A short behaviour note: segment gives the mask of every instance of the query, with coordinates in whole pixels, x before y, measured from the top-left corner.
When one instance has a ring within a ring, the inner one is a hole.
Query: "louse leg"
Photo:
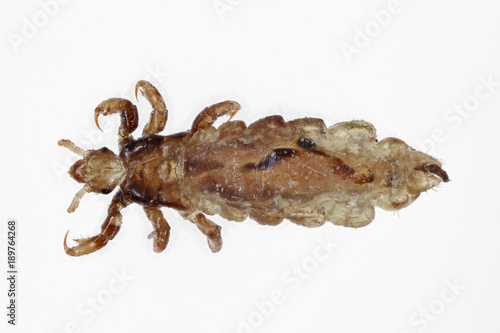
[[[159,207],[144,207],[144,210],[148,218],[151,222],[153,226],[154,230],[148,237],[148,239],[153,239],[153,250],[158,253],[162,252],[166,247],[168,243],[170,234],[170,227],[167,221],[164,217]]]
[[[225,115],[229,115],[231,120],[234,116],[241,108],[239,103],[232,101],[225,101],[213,105],[206,108],[198,114],[193,123],[191,130],[194,133],[198,131],[209,127],[220,117]]]
[[[212,252],[215,253],[220,251],[222,247],[221,227],[205,217],[202,213],[195,212],[188,215],[183,216],[194,223],[198,228],[207,238],[208,244]]]
[[[101,227],[101,233],[93,237],[81,239],[74,239],[79,244],[74,247],[68,247],[66,242],[69,231],[66,234],[64,241],[64,249],[67,254],[71,256],[82,256],[96,251],[104,247],[108,242],[114,238],[120,229],[122,218],[120,211],[129,204],[124,198],[123,194],[120,190],[114,197],[108,209],[108,215]]]
[[[165,103],[163,98],[159,92],[152,84],[144,80],[140,80],[136,85],[135,94],[137,100],[137,92],[140,91],[142,95],[146,98],[153,108],[149,121],[146,125],[143,130],[143,135],[151,135],[156,134],[163,131],[167,121],[168,113]]]
[[[137,128],[138,124],[138,116],[137,107],[133,103],[126,99],[118,98],[111,98],[100,103],[95,110],[94,114],[97,127],[100,129],[98,122],[98,117],[101,115],[107,116],[116,113],[121,113],[121,124],[119,130],[119,142],[121,148],[123,141],[131,137],[133,131]]]

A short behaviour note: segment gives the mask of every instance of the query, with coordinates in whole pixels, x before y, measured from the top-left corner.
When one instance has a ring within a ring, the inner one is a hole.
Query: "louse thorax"
[[[125,167],[119,157],[106,147],[104,147],[98,150],[89,150],[82,159],[75,162],[70,168],[69,173],[75,180],[81,183],[85,183],[90,192],[105,194],[109,193],[123,181],[126,171]]]
[[[385,161],[389,162],[390,168],[384,171],[383,187],[386,189],[377,199],[377,205],[382,208],[388,210],[396,210],[407,206],[415,200],[420,194],[440,184],[440,183],[449,181],[448,175],[441,167],[441,163],[437,160],[429,155],[415,150],[401,140],[394,138],[386,138],[377,143],[377,150]]]

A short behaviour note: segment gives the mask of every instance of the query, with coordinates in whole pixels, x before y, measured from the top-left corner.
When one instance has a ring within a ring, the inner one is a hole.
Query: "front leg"
[[[111,98],[100,103],[94,111],[96,125],[100,129],[98,122],[98,117],[101,115],[110,115],[116,113],[121,113],[121,124],[119,130],[119,142],[120,148],[123,146],[124,142],[132,136],[132,132],[137,128],[138,124],[138,116],[137,107],[133,103],[126,99],[118,98]]]
[[[156,134],[163,131],[167,121],[168,113],[165,103],[163,98],[159,92],[152,84],[145,80],[141,80],[136,84],[135,93],[137,100],[137,92],[140,91],[146,98],[153,108],[149,121],[146,125],[143,130],[143,135],[151,135]]]
[[[229,115],[231,120],[234,116],[241,108],[239,103],[232,101],[225,101],[213,105],[204,109],[203,111],[198,114],[193,123],[191,131],[194,133],[198,131],[209,127],[220,117],[225,115]]]
[[[158,253],[162,252],[166,247],[168,243],[170,234],[170,227],[159,207],[144,207],[144,210],[148,218],[151,222],[153,226],[154,230],[148,237],[148,239],[153,239],[153,250]]]
[[[205,217],[205,215],[196,211],[189,213],[184,213],[183,216],[187,219],[195,224],[198,228],[207,238],[208,244],[212,252],[215,253],[220,251],[222,246],[221,227]]]
[[[122,222],[122,215],[119,211],[131,203],[125,199],[123,192],[119,191],[113,198],[108,210],[108,214],[104,222],[101,227],[101,233],[93,237],[82,239],[74,239],[79,244],[74,247],[68,247],[66,242],[69,231],[66,234],[64,241],[64,249],[67,254],[71,256],[82,256],[96,251],[104,247],[108,242],[114,238],[120,229]]]

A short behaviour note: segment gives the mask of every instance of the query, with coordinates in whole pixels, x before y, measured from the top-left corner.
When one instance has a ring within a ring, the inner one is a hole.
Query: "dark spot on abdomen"
[[[271,154],[268,155],[265,159],[260,162],[256,164],[249,163],[245,165],[245,168],[264,170],[278,164],[282,160],[286,158],[293,157],[297,153],[296,150],[289,148],[279,148],[273,150]]]
[[[354,177],[353,177],[356,184],[360,184],[371,183],[374,181],[374,175],[373,171],[369,170],[368,170],[367,174],[357,174],[355,171]]]
[[[359,184],[372,183],[374,180],[374,175],[373,171],[364,166],[361,166],[356,170],[348,165],[339,158],[337,157],[333,157],[333,165],[334,173],[344,178],[348,178],[353,180],[355,184]]]
[[[333,161],[333,167],[334,173],[344,177],[348,177],[354,174],[355,170],[348,165],[343,162],[340,158],[336,157],[332,157]]]
[[[308,149],[314,147],[314,142],[311,140],[307,138],[300,138],[297,143],[300,147]]]
[[[393,187],[394,185],[394,172],[391,170],[387,172],[386,171],[385,176],[384,185],[387,187]]]

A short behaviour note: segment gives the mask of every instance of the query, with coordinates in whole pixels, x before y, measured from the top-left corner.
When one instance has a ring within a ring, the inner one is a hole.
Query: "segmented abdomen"
[[[276,224],[287,218],[297,223],[309,226],[318,226],[329,220],[339,224],[345,224],[346,210],[350,213],[359,208],[351,206],[346,197],[356,188],[367,187],[376,180],[373,171],[363,165],[349,165],[355,161],[349,154],[334,154],[324,147],[326,128],[322,120],[318,119],[308,118],[285,122],[279,115],[262,119],[246,127],[243,122],[227,122],[217,129],[212,128],[194,135],[188,142],[184,152],[183,180],[183,193],[198,209],[208,214],[218,214],[227,219],[240,221],[249,216],[262,224]],[[360,212],[363,221],[370,221],[373,217],[373,208],[367,210],[363,208]]]

